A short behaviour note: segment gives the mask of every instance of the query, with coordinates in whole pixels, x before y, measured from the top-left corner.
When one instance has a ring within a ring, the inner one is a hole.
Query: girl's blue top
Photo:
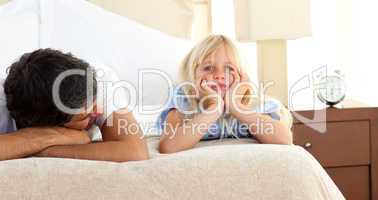
[[[207,134],[205,134],[201,140],[209,140],[234,137],[238,138],[247,137],[251,137],[249,130],[248,125],[240,123],[238,119],[232,118],[226,122],[223,120],[218,120],[209,127]],[[162,133],[165,125],[168,114],[172,109],[176,109],[185,115],[185,111],[191,111],[192,109],[188,98],[185,94],[182,89],[175,89],[173,93],[170,97],[166,107],[160,114],[157,119],[156,124],[158,132]],[[279,112],[282,104],[278,101],[273,99],[267,99],[262,106],[258,106],[251,111],[256,113],[260,113],[268,115],[274,120],[280,120]]]

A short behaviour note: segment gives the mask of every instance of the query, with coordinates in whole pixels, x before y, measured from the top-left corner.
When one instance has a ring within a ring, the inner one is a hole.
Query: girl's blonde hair
[[[237,67],[240,72],[245,72],[245,69],[241,61],[240,56],[238,49],[232,40],[223,35],[209,35],[201,41],[194,46],[191,50],[185,57],[181,64],[179,72],[179,82],[188,82],[195,83],[195,76],[197,68],[210,56],[217,51],[219,47],[223,46],[231,52],[233,60],[232,59],[233,64]],[[259,98],[250,99],[251,95],[253,91],[248,90],[243,98],[244,102],[250,102],[257,106],[261,103]],[[196,94],[194,88],[187,85],[184,85],[182,88],[185,95],[192,96]],[[190,97],[189,101],[191,105],[192,109],[198,109],[198,100],[191,98]],[[234,118],[230,116],[224,116],[221,120],[221,122],[228,122]],[[280,112],[280,116],[284,112],[286,114],[284,115],[291,114],[286,110]],[[291,123],[291,116],[288,117],[284,116],[282,117],[290,119],[290,125]],[[224,131],[222,127],[222,132]]]

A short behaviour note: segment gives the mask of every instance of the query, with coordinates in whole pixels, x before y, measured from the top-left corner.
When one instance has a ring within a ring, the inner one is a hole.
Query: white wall
[[[378,2],[371,0],[312,0],[312,12],[313,36],[310,38],[301,39],[288,42],[288,53],[289,87],[294,85],[298,80],[307,75],[311,75],[312,71],[323,65],[327,65],[332,69],[340,69],[345,75],[347,86],[347,97],[353,99],[365,102],[368,104],[378,105],[378,92],[374,89],[378,83],[378,67],[376,45],[378,45],[376,19],[378,19],[378,11],[377,13]],[[312,104],[311,91],[303,91],[301,104]]]

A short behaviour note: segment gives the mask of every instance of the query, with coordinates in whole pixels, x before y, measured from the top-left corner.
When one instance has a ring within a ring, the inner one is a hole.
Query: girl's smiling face
[[[206,81],[211,88],[219,93],[224,96],[226,92],[235,80],[234,73],[238,73],[238,69],[234,62],[233,56],[231,52],[225,45],[221,45],[217,50],[206,58],[197,68],[195,72],[195,79],[201,82]]]

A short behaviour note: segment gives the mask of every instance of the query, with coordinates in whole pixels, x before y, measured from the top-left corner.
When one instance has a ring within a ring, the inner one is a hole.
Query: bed
[[[221,141],[213,141],[200,143],[196,148],[179,153],[168,155],[159,154],[156,148],[159,137],[149,137],[148,142],[152,159],[145,161],[121,163],[49,158],[30,158],[0,162],[0,173],[2,177],[0,181],[0,188],[2,199],[124,199],[255,199],[274,200],[279,199],[302,200],[317,200],[344,199],[341,193],[317,161],[307,152],[299,146],[267,145],[256,144],[251,140],[246,139],[242,140],[228,139]]]

